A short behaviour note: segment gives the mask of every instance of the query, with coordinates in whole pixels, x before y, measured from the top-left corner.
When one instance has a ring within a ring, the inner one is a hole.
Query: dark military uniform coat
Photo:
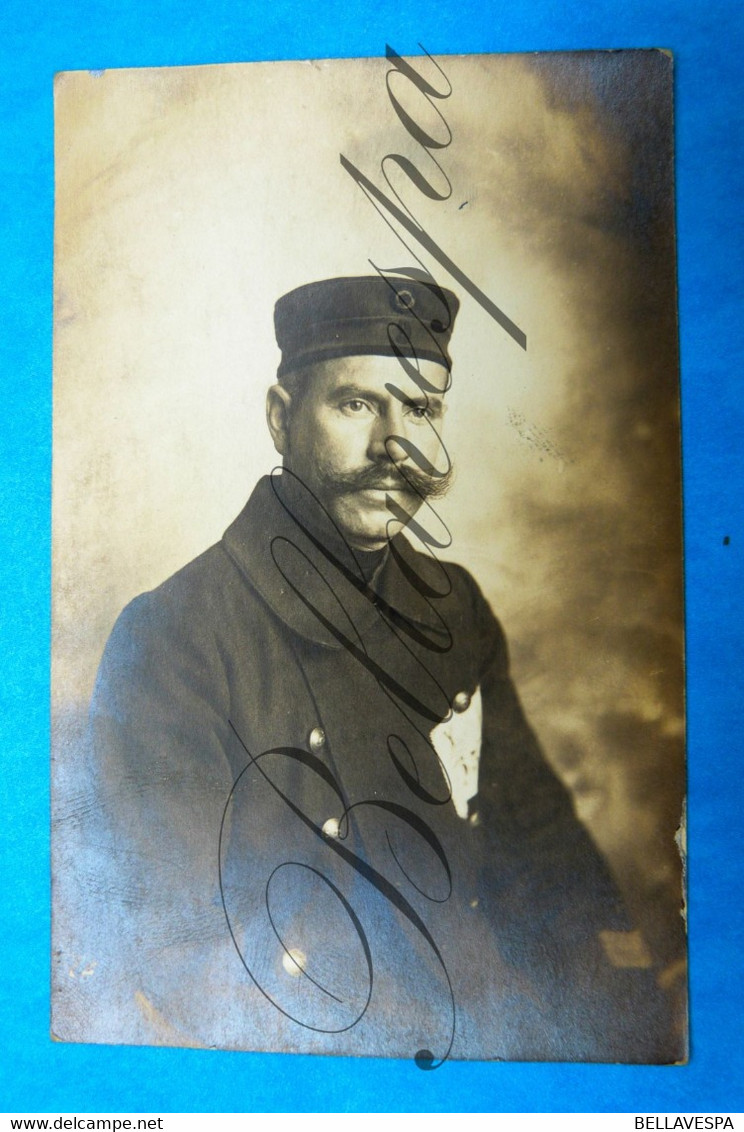
[[[88,949],[96,960],[78,1007],[83,1035],[92,1040],[401,1056],[541,1059],[642,1060],[659,1056],[663,1035],[651,974],[611,967],[601,937],[630,927],[612,879],[526,722],[509,675],[504,634],[470,575],[459,566],[438,563],[397,536],[370,582],[326,515],[286,473],[263,481],[221,541],[155,590],[133,600],[116,623],[101,665],[90,718],[95,799],[87,818],[93,853],[89,881],[98,896],[88,927]],[[458,769],[455,761],[463,744],[471,757]]]

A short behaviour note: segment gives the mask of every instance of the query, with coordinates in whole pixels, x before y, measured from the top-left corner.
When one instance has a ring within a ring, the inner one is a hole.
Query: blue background
[[[4,296],[0,348],[3,397],[0,424],[0,519],[3,539],[0,642],[3,953],[0,987],[0,1107],[6,1111],[331,1111],[625,1111],[630,1112],[739,1111],[743,1108],[742,1037],[742,768],[742,590],[744,419],[739,392],[742,356],[741,286],[743,177],[742,6],[735,0],[564,0],[456,0],[378,0],[365,4],[172,0],[4,2],[0,33],[0,251]],[[60,70],[383,54],[386,41],[400,53],[417,53],[419,41],[435,54],[645,46],[669,47],[676,59],[678,247],[682,376],[688,656],[690,904],[692,1055],[687,1067],[449,1064],[434,1073],[421,1073],[413,1063],[53,1044],[48,1037],[49,858],[48,851],[48,660],[50,585],[52,248],[53,230],[53,72]]]

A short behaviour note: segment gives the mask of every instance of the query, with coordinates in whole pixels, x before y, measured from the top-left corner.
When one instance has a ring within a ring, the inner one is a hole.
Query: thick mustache
[[[383,465],[373,464],[349,473],[334,473],[326,477],[326,486],[336,494],[343,494],[354,491],[375,490],[403,491],[427,499],[442,497],[450,487],[453,475],[452,465],[447,472],[439,475],[430,475],[413,466]]]

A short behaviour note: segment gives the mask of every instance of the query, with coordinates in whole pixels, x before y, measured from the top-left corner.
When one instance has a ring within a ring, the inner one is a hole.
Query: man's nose
[[[376,417],[370,435],[370,456],[376,460],[382,460],[386,458],[395,463],[403,462],[407,458],[408,454],[405,447],[399,442],[406,439],[406,422],[400,406],[396,405],[387,408],[385,412],[380,412]]]

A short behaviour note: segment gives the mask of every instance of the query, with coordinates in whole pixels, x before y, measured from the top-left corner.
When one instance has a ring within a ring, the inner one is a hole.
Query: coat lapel
[[[277,617],[296,634],[327,648],[348,648],[349,642],[365,639],[381,617],[412,640],[444,652],[449,649],[451,629],[436,608],[437,600],[447,596],[446,571],[424,555],[416,552],[402,535],[393,539],[385,560],[369,585],[355,556],[326,511],[296,477],[285,471],[261,479],[240,515],[226,531],[222,542],[231,559]]]

